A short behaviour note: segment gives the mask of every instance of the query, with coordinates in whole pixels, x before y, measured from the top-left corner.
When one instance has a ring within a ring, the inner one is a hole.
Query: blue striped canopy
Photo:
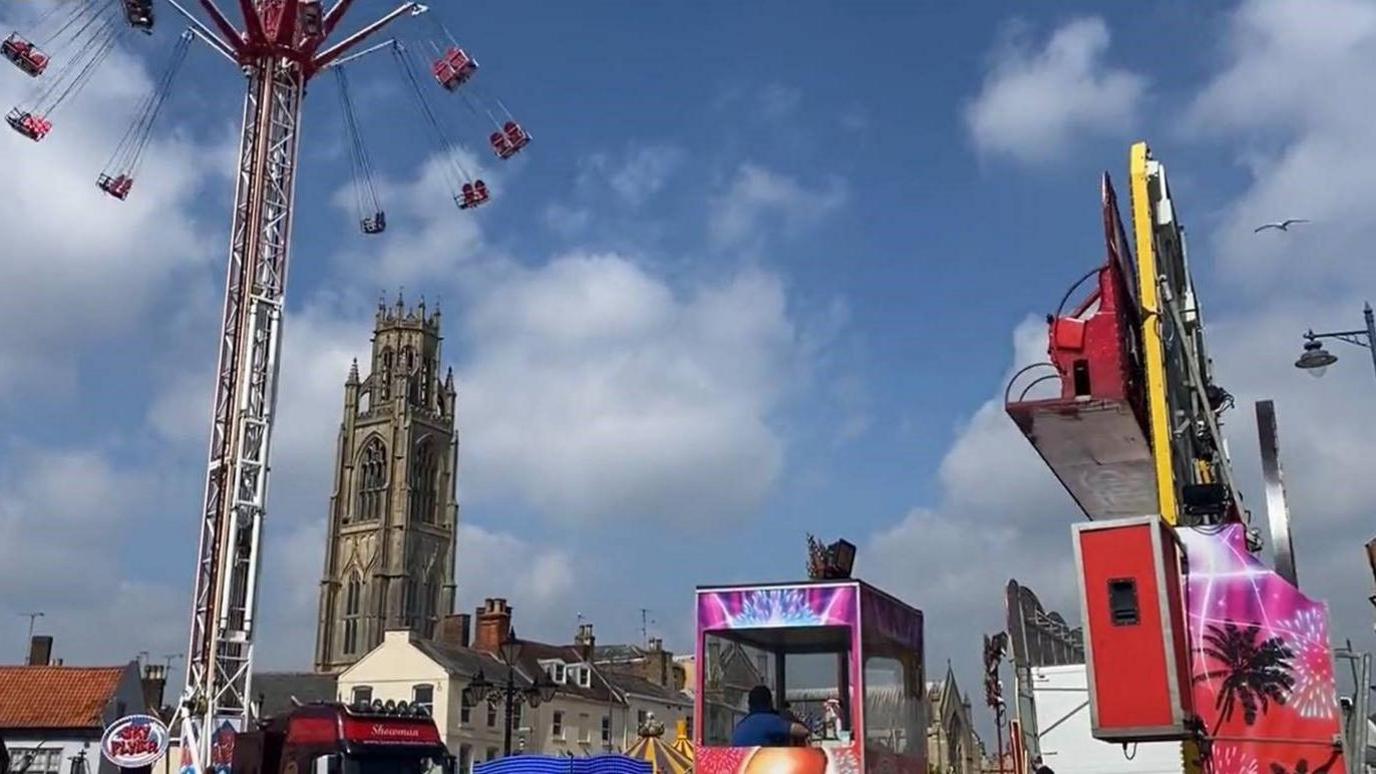
[[[475,774],[652,774],[652,766],[648,761],[621,755],[608,755],[584,757],[523,755],[512,756],[478,764],[474,768]]]

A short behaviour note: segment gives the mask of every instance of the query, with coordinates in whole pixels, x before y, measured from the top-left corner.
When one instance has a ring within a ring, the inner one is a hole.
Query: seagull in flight
[[[1287,231],[1292,224],[1308,223],[1310,221],[1306,219],[1295,219],[1291,218],[1278,222],[1266,223],[1253,230],[1255,234],[1267,229],[1275,229],[1283,231]]]

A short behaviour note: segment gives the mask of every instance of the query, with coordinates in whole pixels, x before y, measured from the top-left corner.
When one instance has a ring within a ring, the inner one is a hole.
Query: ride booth
[[[922,611],[862,581],[845,578],[792,583],[697,588],[697,657],[694,737],[697,774],[858,774],[864,772],[926,774],[926,722]],[[808,742],[786,747],[733,747],[731,738],[736,724],[748,714],[748,693],[759,684],[770,688],[777,711],[809,728]]]

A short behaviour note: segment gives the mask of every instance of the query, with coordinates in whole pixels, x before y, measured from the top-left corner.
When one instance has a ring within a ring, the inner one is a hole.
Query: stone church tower
[[[360,379],[357,361],[352,366],[345,384],[344,412],[339,437],[320,597],[315,666],[318,672],[336,672],[348,667],[380,643],[387,629],[407,628],[428,639],[434,636],[438,622],[453,612],[455,600],[454,566],[458,509],[455,492],[457,458],[456,395],[451,369],[440,378],[440,313],[427,314],[424,303],[408,310],[399,296],[395,307],[378,306],[368,377]]]

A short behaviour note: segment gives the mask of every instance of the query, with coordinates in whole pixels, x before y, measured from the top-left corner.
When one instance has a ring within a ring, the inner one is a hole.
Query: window
[[[461,702],[460,719],[460,725],[467,725],[471,723],[471,712],[472,708],[469,704]]]
[[[522,702],[516,705],[514,712],[513,724],[515,728],[526,728],[526,720],[525,716],[526,704]]]
[[[601,722],[601,740],[604,745],[610,744],[611,738],[611,717],[608,715],[603,715]]]
[[[551,737],[555,739],[564,739],[564,713],[561,711],[554,711],[552,714],[551,731]]]
[[[10,750],[11,760],[11,771],[25,770],[29,774],[60,774],[62,754],[60,749],[46,748],[16,748]]]
[[[923,719],[925,699],[925,680],[922,670],[919,645],[916,641],[904,642],[868,624],[879,617],[866,614],[861,634],[863,651],[865,747],[912,760],[922,756],[927,743]],[[959,760],[961,754],[957,743],[947,749],[950,760]],[[941,765],[941,761],[933,754],[931,763]],[[950,738],[956,741],[961,736],[953,733]]]
[[[637,710],[637,731],[644,728],[648,718],[645,710]]]
[[[770,688],[777,707],[787,707],[820,738],[828,715],[835,739],[849,738],[853,709],[851,703],[851,630],[841,626],[800,626],[796,627],[750,628],[708,632],[705,636],[707,662],[701,668],[713,679],[704,686],[704,726],[700,731],[706,746],[728,746],[735,723],[746,714],[748,692],[758,684]]]
[[[589,715],[586,712],[579,715],[579,732],[578,739],[581,744],[589,744],[591,741],[591,727]]]
[[[564,684],[566,681],[566,668],[564,662],[551,662],[548,666],[548,673],[553,681],[558,684]]]
[[[430,684],[421,684],[413,687],[412,696],[412,701],[425,709],[427,715],[433,716],[434,698],[434,686]]]
[[[402,605],[404,621],[408,627],[413,625],[415,621],[417,601],[416,588],[416,580],[412,577],[407,577],[404,584],[403,591],[403,601]]]
[[[381,360],[381,369],[380,373],[381,383],[381,387],[380,391],[382,400],[387,400],[390,396],[394,356],[391,348],[386,348],[382,351]]]
[[[352,689],[351,696],[351,703],[357,704],[370,703],[373,696],[371,686],[356,686]]]
[[[458,774],[471,774],[473,762],[472,757],[472,749],[470,745],[465,744],[460,746],[458,761]]]
[[[356,571],[350,577],[346,585],[343,642],[343,653],[348,654],[358,653],[358,640],[361,609],[362,581]]]
[[[433,439],[427,436],[416,445],[410,469],[410,485],[409,516],[412,523],[435,523],[436,487],[438,457]]]
[[[488,747],[486,750],[487,761],[491,761],[495,760],[499,757],[498,753],[498,749],[495,747]]]
[[[489,703],[487,708],[486,723],[489,728],[497,727],[497,709],[495,705]]]
[[[582,687],[587,688],[591,687],[591,668],[587,666],[582,666],[577,669],[577,684]]]
[[[380,520],[384,513],[387,493],[387,451],[381,440],[375,436],[367,441],[360,456],[358,477],[359,491],[356,519],[366,521]]]

